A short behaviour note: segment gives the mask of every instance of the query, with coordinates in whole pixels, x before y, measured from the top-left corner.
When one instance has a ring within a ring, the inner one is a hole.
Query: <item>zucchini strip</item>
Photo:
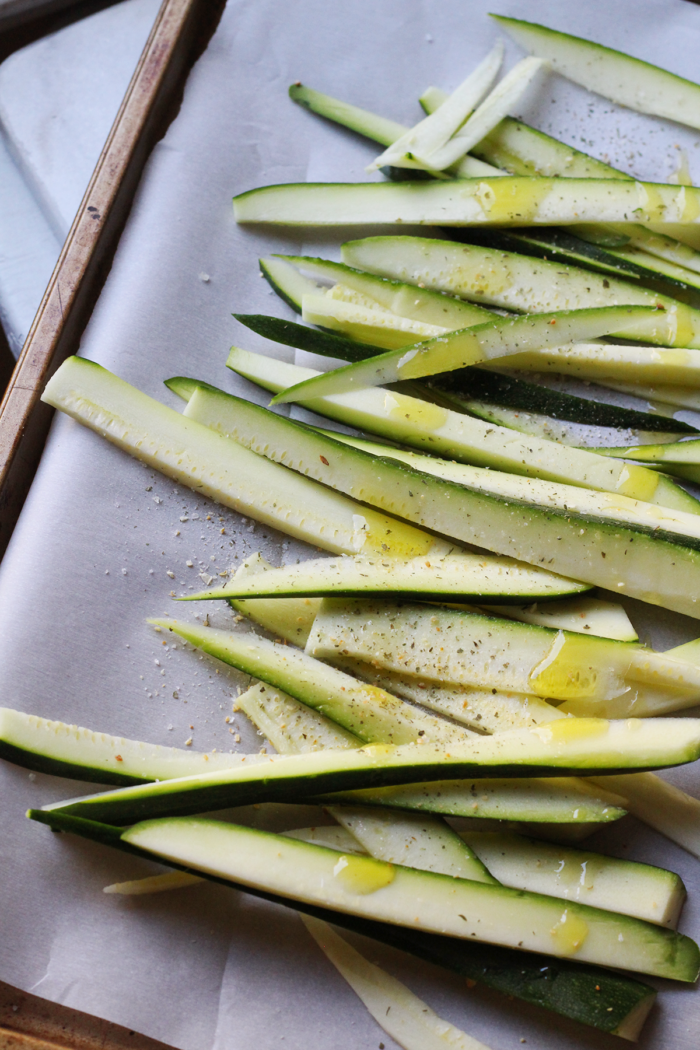
[[[565,702],[564,710],[609,717],[640,716],[696,705],[700,691],[700,670],[691,662],[677,660],[637,645],[494,618],[481,614],[413,603],[378,602],[365,599],[324,599],[307,644],[307,652],[325,660],[347,655],[399,673],[417,675],[435,682],[512,691]]]
[[[380,552],[411,557],[452,549],[426,533],[331,492],[255,455],[137,390],[102,367],[84,359],[72,357],[63,363],[44,389],[42,400],[65,412],[132,455],[183,484],[239,512],[334,553]]]
[[[618,179],[574,179],[500,175],[472,178],[389,183],[293,183],[256,188],[234,196],[234,216],[237,222],[315,227],[346,225],[406,224],[465,227],[487,225],[541,225],[548,226],[614,223],[625,228],[627,224],[650,223],[671,235],[677,227],[695,235],[700,218],[700,191],[692,187]]]
[[[651,64],[594,42],[533,23],[499,15],[491,15],[517,43],[551,63],[556,71],[588,89],[619,104],[640,112],[654,115],[700,129],[700,86],[690,81]]]
[[[607,458],[580,448],[576,456],[570,448],[544,438],[517,436],[511,429],[493,425],[400,392],[377,388],[309,398],[307,408],[338,421],[437,455],[498,471],[493,486],[483,472],[474,474],[474,480],[481,477],[487,490],[496,491],[499,478],[508,486],[504,473],[527,476],[556,483],[551,492],[535,484],[531,498],[537,503],[536,489],[549,493],[541,498],[549,504],[560,483],[567,489],[561,491],[558,505],[571,508],[587,497],[570,489],[582,488],[608,494],[613,517],[621,496],[665,508],[649,514],[673,517],[679,511],[678,530],[694,534],[698,524],[692,520],[700,510],[698,501],[671,481],[645,470],[640,474],[622,463],[612,466]],[[270,389],[284,389],[286,381],[300,380],[296,388],[327,375],[232,349],[227,364]],[[233,437],[243,409],[240,401],[207,385],[193,391],[184,414]],[[622,501],[620,514],[642,520],[645,512],[643,504],[634,510]],[[526,498],[527,487],[511,481],[521,494],[516,498]],[[464,481],[470,485],[470,471],[463,472]],[[432,470],[427,463],[417,469]]]
[[[560,901],[539,894],[423,871],[334,850],[282,836],[212,820],[171,818],[142,822],[122,833],[122,841],[168,861],[173,860],[188,867],[291,898],[349,913],[464,939],[468,938],[596,963],[693,982],[700,971],[700,952],[693,940],[668,929],[570,901],[563,911]],[[419,916],[413,918],[417,900]]]
[[[640,918],[658,925],[675,929],[686,897],[685,886],[678,875],[662,868],[557,844],[551,844],[510,831],[467,831],[456,836],[471,847],[501,884],[561,898]],[[459,876],[459,855],[451,862],[443,860],[442,838],[431,830],[421,834],[421,817],[403,821],[388,813],[378,818],[375,811],[343,807],[331,812],[348,834],[346,840],[336,834],[339,829],[299,829],[290,836],[340,850],[359,852],[358,847],[377,859],[403,864],[402,855],[411,856],[410,866]],[[415,832],[420,838],[420,847],[409,840]],[[333,832],[324,840],[323,832]]]
[[[446,144],[462,127],[464,123],[491,89],[501,67],[504,49],[502,41],[498,41],[491,51],[445,102],[440,111],[426,117],[412,128],[403,133],[365,169],[370,173],[384,166],[395,165],[406,167],[423,167],[421,161],[430,163],[432,156]],[[437,167],[446,167],[461,157],[461,153],[445,164]],[[468,145],[462,153],[468,152]]]
[[[695,515],[687,516],[685,512],[671,511],[622,496],[585,490],[579,487],[546,481],[536,478],[526,478],[496,470],[448,461],[364,439],[319,429],[318,432],[336,441],[383,458],[393,459],[421,472],[495,496],[514,500],[540,509],[545,508],[578,514],[590,520],[598,519],[637,527],[668,530],[669,534],[698,536],[698,523]]]
[[[519,318],[501,318],[467,328],[447,331],[433,338],[414,342],[365,361],[360,361],[329,373],[283,393],[274,400],[278,403],[347,392],[351,389],[415,379],[480,363],[504,360],[530,350],[560,346],[574,340],[581,341],[618,331],[627,332],[631,337],[643,327],[651,340],[672,339],[676,318],[645,307],[623,306],[527,315]]]
[[[119,785],[143,783],[197,774],[201,771],[230,768],[241,762],[241,756],[217,751],[202,753],[150,744],[127,739],[5,708],[0,708],[0,757],[23,767],[52,775]]]
[[[103,892],[107,894],[115,894],[125,896],[136,896],[182,889],[198,884],[204,881],[202,877],[179,871],[174,871],[162,874],[108,885],[103,888]]]
[[[278,255],[260,259],[261,270],[270,281],[270,273],[274,267],[274,290],[300,314],[302,310],[302,302],[305,295],[317,296],[327,292],[329,288],[320,286],[300,272],[309,273],[336,286],[340,284],[374,301],[375,305],[401,317],[446,328],[464,328],[494,319],[494,313],[483,307],[428,288],[422,288],[408,282],[379,276],[348,265],[316,257],[285,255]],[[349,361],[376,354],[376,349],[356,357],[340,354]],[[358,353],[364,348],[356,347]]]
[[[421,600],[483,600],[513,602],[541,601],[584,592],[589,589],[587,585],[565,580],[500,557],[464,554],[456,554],[444,559],[402,561],[395,558],[374,560],[351,558],[310,560],[301,565],[269,570],[262,575],[240,580],[235,577],[225,586],[182,597],[186,601],[206,599],[296,597],[333,595],[384,597],[411,597]]]
[[[479,944],[368,920],[297,902],[297,910],[409,952],[426,961],[445,967],[470,981],[475,981],[511,996],[631,1040],[636,1039],[642,1024],[654,1002],[656,991],[647,985],[626,975],[576,962],[484,944]],[[153,858],[121,840],[120,829],[54,812],[30,811],[29,817],[55,829],[67,831],[135,854]],[[259,888],[240,886],[244,891],[276,903],[289,905],[288,901]],[[216,882],[224,881],[207,872],[204,877]]]
[[[326,803],[388,807],[392,809],[473,819],[480,823],[490,820],[517,822],[530,830],[536,826],[551,833],[562,828],[583,830],[621,817],[626,812],[618,807],[615,794],[577,778],[520,778],[511,780],[486,778],[475,781],[456,780],[328,794]],[[237,704],[266,736],[280,754],[305,754],[333,745],[335,727],[316,711],[268,686],[254,686],[238,699]],[[536,698],[524,698],[531,711],[536,704],[548,709],[548,720],[565,717]],[[513,720],[513,727],[532,725],[544,719],[523,717]],[[488,698],[496,715],[503,702],[502,697],[489,692]],[[346,742],[339,746],[355,746]],[[357,746],[362,743],[354,738]]]
[[[680,534],[604,522],[567,511],[544,510],[484,494],[450,481],[437,479],[392,460],[371,455],[246,402],[239,401],[239,422],[231,436],[271,458],[280,458],[292,468],[323,481],[327,485],[354,494],[445,535],[534,564],[545,564],[551,571],[610,589],[615,587],[648,602],[698,616],[695,596],[694,573],[700,574],[697,540]]]
[[[639,441],[647,434],[658,434],[655,440],[662,441],[673,433],[686,434],[697,433],[697,428],[671,417],[663,417],[561,392],[517,378],[475,366],[463,371],[458,370],[428,379],[425,385],[417,384],[422,398],[440,402],[446,397],[455,410],[483,417],[489,402],[511,409],[522,409],[532,413],[541,413],[553,419],[595,427],[634,431],[640,434]],[[357,343],[353,340],[274,317],[235,314],[236,319],[265,338],[324,356],[353,361],[376,356],[376,347]],[[249,375],[244,368],[264,356],[236,348],[232,349],[227,365],[236,371],[265,385],[266,373],[261,380],[255,380],[255,371]],[[186,400],[191,396],[196,381],[175,377],[165,383]],[[182,387],[182,394],[173,384],[190,384]],[[270,384],[267,389],[278,389]]]
[[[160,816],[187,815],[264,801],[285,801],[356,790],[447,779],[576,775],[583,772],[594,775],[668,767],[693,761],[700,757],[700,720],[688,718],[609,721],[602,719],[567,718],[528,729],[519,729],[491,736],[470,736],[447,745],[409,744],[397,747],[375,743],[355,750],[327,751],[292,756],[266,756],[267,761],[208,774],[122,788],[44,807],[92,820],[123,825]]]
[[[683,348],[700,346],[700,312],[672,299],[613,277],[572,266],[476,245],[466,245],[442,240],[409,236],[376,236],[348,242],[342,248],[343,261],[349,265],[375,274],[459,296],[468,300],[509,310],[537,313],[553,310],[598,307],[623,303],[662,306],[676,318],[677,326],[670,339],[650,337],[642,331],[626,333],[625,337]]]
[[[350,986],[379,1026],[405,1050],[490,1050],[488,1047],[441,1018],[422,1000],[411,992],[406,986],[377,965],[371,963],[334,931],[328,923],[302,915],[302,921],[310,934],[330,961]]]
[[[343,671],[320,662],[303,651],[245,633],[235,633],[172,620],[149,620],[151,624],[175,633],[201,650],[231,666],[295,697],[366,742],[392,744],[408,744],[421,738],[426,742],[441,742],[446,745],[464,739],[469,731],[427,713],[376,687],[365,684]]]

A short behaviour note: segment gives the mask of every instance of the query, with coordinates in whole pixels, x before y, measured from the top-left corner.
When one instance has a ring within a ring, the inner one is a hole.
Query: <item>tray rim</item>
[[[222,0],[163,0],[156,19],[78,209],[0,404],[0,560],[6,549],[40,459],[53,412],[38,400],[46,382],[67,356],[75,353],[108,271],[148,156],[177,110],[177,99],[192,64],[208,41],[224,7]]]

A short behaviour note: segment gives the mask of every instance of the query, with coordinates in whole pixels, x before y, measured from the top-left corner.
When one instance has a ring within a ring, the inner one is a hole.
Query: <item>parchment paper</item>
[[[497,37],[484,0],[296,0],[238,0],[229,4],[214,39],[190,77],[182,110],[152,158],[106,285],[84,339],[81,351],[154,396],[175,403],[161,381],[174,374],[193,375],[264,402],[265,398],[223,368],[231,341],[253,349],[264,343],[234,324],[231,311],[289,313],[258,276],[256,258],[272,250],[299,251],[295,237],[233,225],[231,195],[258,184],[310,179],[355,180],[375,154],[373,147],[291,104],[286,88],[296,79],[409,124],[419,119],[416,97],[432,82],[451,90]],[[0,703],[110,732],[180,746],[257,749],[262,741],[241,716],[226,724],[241,676],[217,673],[205,659],[170,644],[144,626],[145,617],[173,612],[169,594],[202,585],[198,574],[215,575],[258,548],[274,562],[305,556],[302,546],[208,503],[144,467],[66,418],[57,418],[27,503],[0,571]],[[101,894],[105,884],[157,870],[154,866],[30,823],[22,817],[26,808],[84,793],[86,786],[29,773],[7,764],[2,766],[0,979],[49,998],[102,1016],[187,1050],[349,1049],[393,1046],[307,936],[294,913],[213,885],[132,900]],[[664,178],[672,171],[676,144],[688,147],[697,178],[698,135],[634,114],[552,78],[523,112],[526,119],[645,177]],[[427,965],[365,942],[365,950],[425,998],[434,1009],[496,1050],[515,1050],[523,1041],[542,1050],[613,1048],[619,1041],[499,998]],[[700,39],[700,11],[681,0],[592,0],[575,6],[559,0],[525,0],[501,5],[499,10],[599,39],[695,78]],[[681,928],[696,939],[700,934],[698,861],[629,818],[589,841],[620,855],[663,864],[681,873],[691,891]],[[640,1044],[646,1050],[695,1050],[700,1002],[696,991],[667,985]],[[631,604],[645,637],[662,647],[696,636],[698,623]],[[263,807],[243,816],[278,828],[311,822],[313,815]],[[314,251],[336,257],[343,233],[305,238]],[[697,795],[700,791],[697,768],[687,767],[669,776]],[[212,624],[232,624],[231,613],[211,607]],[[267,346],[268,351],[288,359],[291,351]],[[520,55],[509,45],[509,65]]]

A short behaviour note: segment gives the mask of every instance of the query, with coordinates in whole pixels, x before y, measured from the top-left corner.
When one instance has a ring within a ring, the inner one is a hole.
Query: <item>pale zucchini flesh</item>
[[[327,801],[390,807],[399,810],[441,814],[477,820],[480,824],[490,820],[516,822],[554,829],[586,828],[621,818],[625,812],[619,805],[620,799],[608,790],[592,787],[584,780],[573,778],[521,778],[508,780],[484,778],[477,781],[439,781],[435,783],[373,789],[327,796]],[[344,732],[311,708],[269,687],[253,686],[237,702],[257,727],[263,731],[282,755],[308,753],[333,744],[334,732]],[[532,704],[548,708],[549,719],[563,717],[552,707],[535,698],[524,698]],[[513,720],[512,727],[536,724],[545,717]],[[496,710],[501,699],[489,691],[489,699]],[[363,742],[354,737],[357,747]],[[285,722],[278,721],[282,711]],[[344,746],[353,746],[351,740]]]
[[[467,831],[454,836],[469,846],[500,884],[582,903],[642,919],[669,928],[676,928],[686,896],[684,884],[678,875],[665,869],[559,844],[552,844],[510,831]],[[439,822],[434,828],[424,817],[394,822],[396,818],[389,813],[375,816],[376,811],[350,807],[339,807],[331,811],[342,827],[300,829],[291,833],[293,837],[343,851],[358,852],[362,850],[379,859],[460,877],[460,855],[450,853],[451,840],[444,842]]]
[[[313,397],[304,402],[308,408],[338,421],[451,460],[456,460],[498,471],[496,478],[521,489],[520,494],[511,490],[515,497],[538,501],[537,495],[526,496],[527,487],[503,477],[503,472],[601,492],[615,494],[607,502],[613,509],[621,496],[665,508],[658,511],[648,510],[652,518],[659,513],[670,528],[674,512],[681,512],[677,525],[679,531],[694,534],[699,524],[693,520],[700,508],[699,502],[670,480],[648,470],[633,470],[621,463],[613,466],[599,455],[580,448],[575,452],[543,437],[519,437],[509,428],[496,426],[395,390],[373,389]],[[239,440],[246,430],[242,416],[250,413],[245,402],[205,385],[193,390],[184,414]],[[232,348],[228,364],[249,378],[258,377],[268,389],[284,389],[285,380],[298,380],[295,390],[328,374],[290,364],[272,365],[269,360]],[[574,508],[578,498],[586,502],[586,497],[554,488],[543,492],[541,502],[550,503],[553,493],[555,505]],[[646,507],[626,505],[624,497],[619,505],[625,520],[643,520]],[[488,474],[464,472],[466,485],[481,477],[486,489],[491,490]],[[422,468],[431,473],[429,461],[424,458]],[[590,501],[592,514],[597,501],[595,495]]]
[[[648,307],[629,305],[528,315],[516,318],[498,318],[467,328],[447,331],[426,339],[411,337],[411,341],[369,360],[356,362],[322,375],[278,396],[274,401],[282,402],[347,392],[353,389],[417,379],[477,364],[498,362],[503,366],[513,356],[544,347],[553,347],[577,340],[593,339],[618,330],[632,338],[642,327],[651,341],[665,341],[672,339],[676,328],[675,317]],[[400,321],[387,314],[387,325],[400,326]]]
[[[442,403],[445,397],[456,410],[483,417],[484,409],[495,404],[510,410],[522,409],[571,423],[618,431],[625,430],[640,435],[637,440],[646,440],[643,434],[656,435],[657,441],[672,440],[672,434],[697,434],[697,428],[674,418],[628,409],[587,398],[571,395],[506,374],[474,367],[463,372],[457,371],[427,380],[421,387],[421,397]],[[376,355],[376,347],[358,344],[352,340],[274,317],[236,314],[236,318],[248,327],[269,339],[325,356],[348,361],[358,360]],[[234,347],[229,357],[228,366],[244,375],[247,362],[263,356]],[[167,385],[186,400],[191,396],[193,385],[180,388],[176,384],[195,383],[181,376],[165,381]],[[266,386],[267,374],[263,372],[259,382]],[[270,380],[275,380],[270,369]]]
[[[500,619],[477,613],[411,603],[378,602],[367,599],[324,599],[307,644],[307,651],[322,659],[332,659],[336,654],[357,658],[394,671],[416,675],[441,683],[507,690],[572,703],[625,703],[630,713],[643,706],[647,690],[675,697],[676,693],[687,694],[686,707],[700,696],[700,675],[696,666],[637,645]]]
[[[115,736],[6,708],[0,708],[0,757],[26,768],[53,775],[108,784],[133,784],[182,777],[212,770],[229,768],[240,762],[240,756],[217,751],[203,753],[151,744]]]

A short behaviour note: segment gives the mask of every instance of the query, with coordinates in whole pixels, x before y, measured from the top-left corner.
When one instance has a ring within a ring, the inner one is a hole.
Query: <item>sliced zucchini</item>
[[[341,657],[333,662],[361,678],[404,698],[442,714],[454,721],[484,733],[495,733],[514,728],[528,727],[567,716],[555,707],[536,696],[487,687],[473,687],[439,683],[419,676],[378,667],[373,663],[350,657]]]
[[[623,306],[533,314],[517,318],[500,318],[467,328],[443,332],[438,336],[411,344],[367,360],[348,365],[306,383],[303,389],[303,398],[347,392],[351,389],[415,379],[497,359],[503,365],[512,356],[547,347],[556,347],[574,340],[584,340],[611,333],[617,329],[632,335],[645,326],[651,339],[658,338],[663,330],[666,336],[671,336],[675,321],[671,315],[664,314],[662,320],[657,310],[646,307]],[[278,396],[277,401],[302,400],[302,390],[294,390]],[[401,327],[397,318],[395,328]]]
[[[596,788],[601,788],[617,793],[624,798],[626,808],[639,819],[686,850],[700,860],[700,801],[658,776],[648,773],[638,773],[633,776],[619,775],[589,778],[589,782]]]
[[[319,295],[312,296],[304,295],[302,303],[302,317],[304,321],[318,326],[327,331],[340,333],[356,341],[371,343],[383,349],[399,349],[420,340],[430,339],[444,333],[444,328],[401,317],[382,308],[374,308]]]
[[[581,597],[574,600],[568,599],[547,603],[541,607],[537,604],[525,608],[516,605],[484,606],[487,612],[495,612],[503,616],[536,625],[560,628],[578,633],[628,642],[638,641],[638,636],[624,608],[618,604],[594,598]]]
[[[347,242],[343,247],[343,262],[376,274],[460,296],[466,299],[510,310],[529,312],[595,307],[625,303],[666,307],[675,316],[677,327],[671,338],[651,339],[641,331],[636,335],[629,331],[624,337],[685,348],[700,346],[700,313],[674,300],[639,287],[627,281],[558,263],[474,245],[464,245],[442,240],[405,236],[385,236]]]
[[[202,877],[192,875],[182,871],[175,871],[162,874],[108,885],[103,888],[103,892],[107,894],[115,894],[123,896],[138,896],[181,889],[196,885],[203,881]]]
[[[428,714],[380,689],[360,682],[349,674],[320,662],[302,651],[245,633],[235,633],[203,627],[197,624],[166,620],[150,620],[153,624],[175,633],[208,654],[287,693],[316,710],[364,741],[392,744],[409,743],[421,738],[446,744],[464,737],[468,731]]]
[[[86,728],[46,719],[7,708],[0,708],[0,757],[23,767],[52,775],[107,784],[135,784],[194,775],[201,771],[227,769],[241,762],[241,756],[215,751],[201,753],[151,744],[101,733]]]
[[[552,571],[611,589],[616,588],[645,601],[698,616],[693,578],[700,573],[699,540],[664,530],[660,523],[653,530],[640,525],[631,528],[560,510],[543,510],[481,493],[460,484],[435,478],[385,457],[379,458],[245,402],[240,402],[240,420],[233,435],[237,441],[245,441],[268,457],[282,460],[294,469],[322,480],[325,485],[358,495],[364,501],[389,508],[406,520],[412,519],[440,533],[534,564],[545,565]],[[670,521],[682,512],[667,512]]]
[[[700,687],[700,671],[690,662],[677,660],[637,645],[494,618],[481,614],[413,603],[380,603],[366,599],[324,599],[307,644],[307,651],[322,659],[332,659],[337,655],[354,657],[394,671],[417,675],[437,682],[513,691],[561,701],[611,705],[615,700],[625,714],[644,710],[649,704],[666,702],[686,706],[696,705]]]
[[[597,449],[600,454],[638,461],[671,466],[675,465],[700,466],[700,440],[697,439],[666,444],[651,444],[640,446]]]
[[[613,506],[620,496],[665,508],[652,514],[680,513],[678,528],[696,535],[698,526],[692,520],[700,509],[698,501],[674,483],[650,471],[618,464],[613,468],[608,459],[583,449],[574,450],[540,437],[519,438],[508,428],[495,426],[394,390],[380,388],[310,398],[306,404],[309,408],[344,423],[432,453],[498,471],[494,485],[502,471],[605,493],[614,493]],[[243,417],[250,410],[235,398],[205,385],[193,392],[184,414],[248,444]],[[233,347],[227,364],[250,379],[258,375],[268,389],[284,389],[285,380],[297,380],[295,390],[328,374],[248,355]],[[575,493],[560,492],[559,506],[575,506],[578,498]],[[635,516],[645,513],[643,507],[626,509]],[[432,470],[427,463],[418,469]],[[551,493],[542,498],[550,503]],[[468,471],[463,477],[470,484]],[[525,492],[521,485],[519,499]]]
[[[633,431],[640,434],[640,441],[646,433],[657,435],[655,440],[661,441],[675,433],[697,433],[697,428],[671,417],[663,417],[561,392],[513,376],[475,367],[462,371],[458,370],[425,380],[425,384],[416,384],[419,390],[416,395],[442,403],[446,397],[454,409],[483,418],[496,405],[512,410],[523,409],[530,413],[541,413],[555,420],[565,420],[584,425]],[[240,322],[266,338],[324,356],[354,361],[376,356],[376,347],[281,319],[262,315],[235,315]],[[244,374],[245,362],[263,355],[254,355],[235,347],[229,357],[229,367]],[[190,384],[179,394],[187,401],[193,392],[195,381],[177,377],[165,383],[176,392],[181,392],[171,384]],[[265,373],[261,372],[260,384],[265,385]],[[271,385],[267,389],[279,389]]]
[[[287,801],[371,788],[388,787],[411,783],[413,794],[425,789],[426,783],[442,779],[547,776],[586,774],[595,775],[666,767],[694,761],[700,756],[700,719],[683,718],[610,720],[581,718],[565,718],[529,729],[518,729],[491,736],[472,736],[447,744],[409,744],[398,747],[384,744],[366,745],[360,749],[323,751],[305,755],[267,756],[265,762],[243,763],[229,770],[144,785],[132,786],[51,805],[44,809],[113,824],[131,824],[138,820],[162,816],[184,815],[266,801]]]
[[[142,822],[121,835],[125,843],[151,855],[235,882],[344,912],[454,936],[520,947],[527,951],[544,951],[556,956],[610,965],[688,982],[696,980],[700,966],[700,950],[691,939],[658,926],[569,901],[563,911],[560,901],[546,896],[409,868],[313,845],[279,835],[211,820],[169,819]],[[414,917],[416,899],[421,901],[419,918]]]
[[[285,264],[289,269],[282,271],[278,281],[280,293],[288,302],[294,298],[294,308],[301,313],[303,295],[317,295],[325,290],[302,275],[301,271],[335,284],[339,283],[373,300],[381,307],[397,315],[423,323],[449,328],[462,328],[492,319],[493,313],[482,307],[428,288],[419,288],[414,284],[375,275],[348,265],[315,257],[284,255],[261,260],[261,266],[269,268],[271,264]],[[295,285],[294,273],[313,286],[303,290]],[[284,288],[279,282],[284,280]]]
[[[386,459],[396,460],[416,470],[470,489],[526,504],[539,509],[544,507],[597,519],[652,529],[662,528],[672,536],[700,538],[700,527],[696,513],[688,513],[685,507],[696,508],[695,500],[658,475],[662,498],[679,503],[683,510],[663,508],[622,494],[592,491],[576,486],[523,477],[498,470],[447,461],[328,431],[314,430],[318,437]],[[269,456],[271,447],[260,440],[261,427],[266,433],[280,432],[277,415],[260,416],[267,411],[210,388],[198,388],[188,403],[186,414]],[[355,411],[353,405],[360,398],[364,407],[378,401],[380,423],[387,407],[384,397],[375,390],[323,399],[322,405],[315,398],[308,406],[341,419],[358,426],[364,426],[368,413]],[[333,449],[318,452],[319,462],[330,468]],[[386,393],[390,406],[404,395]],[[410,426],[400,426],[401,433],[410,433]],[[523,441],[524,457],[530,451]],[[284,434],[288,443],[294,432]],[[370,422],[376,430],[376,416]],[[296,431],[295,436],[302,442],[302,436]],[[637,474],[628,479],[634,484]],[[283,420],[282,429],[288,430]]]
[[[303,598],[295,599],[278,598],[274,599],[259,599],[239,600],[231,597],[228,602],[235,610],[259,624],[276,638],[304,647],[320,605],[320,599]],[[241,581],[270,570],[272,566],[258,553],[239,566],[233,579]]]
[[[502,884],[577,901],[624,914],[633,915],[659,925],[675,928],[686,896],[684,884],[678,875],[662,868],[562,846],[548,844],[513,833],[466,831],[459,834]]]
[[[655,991],[644,983],[622,974],[576,962],[484,944],[459,940],[359,918],[297,902],[298,910],[409,952],[430,963],[444,966],[470,981],[476,981],[503,993],[622,1037],[634,1040],[655,999]],[[122,842],[119,829],[55,813],[30,811],[29,816],[55,829],[69,832],[140,855],[140,851]],[[256,888],[246,887],[247,892],[278,903],[287,903],[284,899]],[[207,878],[222,882],[208,873]]]
[[[500,175],[458,179],[376,183],[294,183],[261,187],[241,193],[233,199],[236,222],[318,227],[343,225],[406,224],[447,226],[514,225],[578,225],[613,223],[625,229],[627,224],[650,223],[672,237],[677,227],[688,231],[688,236],[697,235],[696,227],[700,219],[700,192],[692,187],[619,179],[574,179]]]
[[[519,603],[523,600],[538,601],[586,591],[587,585],[558,578],[547,572],[524,566],[509,559],[477,554],[455,554],[446,558],[427,561],[423,558],[406,561],[398,559],[316,559],[298,565],[269,570],[264,575],[238,581],[234,578],[227,586],[186,596],[182,600],[234,598],[263,598],[293,596],[353,595],[411,597],[424,600],[469,600],[491,596],[500,601]]]
[[[355,840],[371,857],[391,863],[494,885],[499,882],[474,852],[443,818],[436,816],[385,811],[372,807],[342,805],[329,807],[329,813]]]
[[[686,396],[698,396],[697,389],[700,384],[700,351],[692,349],[672,349],[596,343],[588,344],[581,343],[514,355],[507,363],[508,367],[525,371],[550,372],[599,381],[615,389],[614,380],[631,383],[637,385],[663,383],[665,387],[674,384],[683,384],[687,387]],[[494,367],[500,367],[500,362],[494,362]]]
[[[438,1015],[406,986],[377,965],[370,962],[336,932],[328,923],[303,915],[302,921],[325,955],[357,995],[377,1024],[405,1050],[441,1050],[448,1046],[457,1046],[469,1050],[485,1050],[484,1046]]]
[[[658,434],[657,441],[663,441],[672,433],[690,434],[697,431],[690,424],[665,416],[637,411],[595,400],[576,396],[529,382],[521,378],[480,368],[472,368],[462,371],[454,371],[425,381],[426,385],[440,397],[449,396],[456,408],[483,417],[487,411],[493,411],[495,405],[513,412],[518,411],[545,418],[593,427],[636,431],[645,439],[647,435]]]
[[[424,167],[426,162],[431,165],[433,155],[443,147],[457,133],[462,130],[463,125],[487,94],[495,81],[502,63],[504,50],[502,41],[498,41],[491,51],[449,97],[439,111],[426,117],[415,126],[402,133],[366,170],[370,172],[388,165],[396,165],[402,167]],[[446,167],[458,160],[470,149],[468,144],[445,164],[437,163],[434,167]],[[476,142],[484,135],[477,135]]]
[[[579,778],[548,778],[544,779],[524,778],[505,780],[487,778],[476,781],[454,780],[326,795],[327,803],[359,804],[474,819],[480,824],[485,820],[516,821],[532,828],[535,822],[549,829],[584,828],[618,819],[625,814],[616,795],[600,787],[595,788]],[[268,687],[257,686],[239,698],[239,705],[281,754],[304,754],[332,745],[334,729],[323,716],[290,697]],[[548,708],[552,718],[561,717],[555,709],[531,697],[531,704]],[[537,724],[538,719],[513,721],[514,726]],[[500,697],[489,694],[493,709],[498,708]]]
[[[685,887],[679,876],[665,869],[566,846],[547,843],[512,832],[467,830],[453,836],[468,844],[501,884],[568,900],[573,900],[675,929],[686,897]],[[347,852],[366,852],[380,860],[460,876],[460,854],[451,855],[452,839],[443,840],[441,824],[424,826],[424,818],[409,817],[398,820],[391,813],[376,815],[376,811],[350,807],[331,808],[332,814],[346,832],[346,838],[338,835],[339,828],[301,829],[288,834],[292,837]]]
[[[699,128],[700,86],[679,76],[646,62],[594,42],[533,23],[493,14],[492,17],[523,47],[550,62],[556,71],[590,90],[626,107]]]
[[[137,458],[187,486],[261,522],[336,553],[374,551],[421,555],[435,550],[434,537],[334,494],[259,457],[142,393],[97,364],[73,356],[64,362],[48,383],[41,398],[96,431]]]
[[[295,83],[289,87],[289,97],[307,109],[387,146],[394,142],[408,130],[405,126],[324,94],[299,83]]]
[[[363,743],[362,739],[335,722],[280,690],[260,681],[235,699],[235,710],[242,710],[271,743],[277,752],[285,754],[301,754],[326,748],[345,749],[360,747]]]

